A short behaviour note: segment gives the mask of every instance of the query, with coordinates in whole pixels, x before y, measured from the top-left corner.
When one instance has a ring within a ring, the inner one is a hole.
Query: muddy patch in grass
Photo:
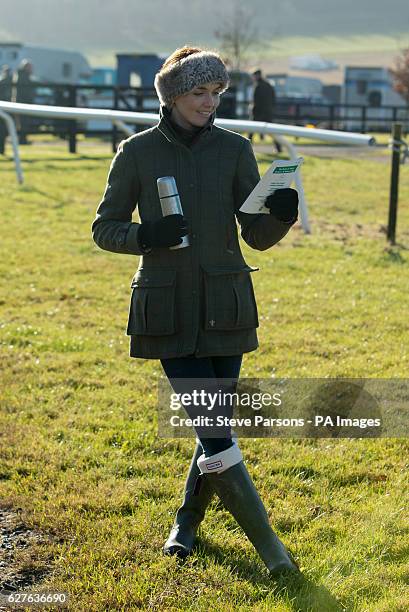
[[[40,560],[39,548],[51,541],[50,537],[25,525],[18,510],[0,507],[0,592],[12,592],[30,589],[51,573],[51,567],[46,565],[43,556]],[[0,610],[6,609],[0,606]]]

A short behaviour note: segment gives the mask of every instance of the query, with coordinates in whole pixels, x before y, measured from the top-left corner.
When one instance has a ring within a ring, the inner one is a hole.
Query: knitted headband
[[[201,85],[213,82],[221,82],[223,87],[222,92],[226,90],[229,84],[229,77],[225,66],[220,57],[215,53],[207,51],[202,51],[190,55],[175,63],[163,68],[156,74],[154,84],[158,96],[161,104],[170,108],[177,97],[184,94]]]

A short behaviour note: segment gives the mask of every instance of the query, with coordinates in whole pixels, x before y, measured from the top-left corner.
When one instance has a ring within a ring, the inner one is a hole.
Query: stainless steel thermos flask
[[[168,176],[164,177],[157,178],[157,184],[158,194],[160,199],[162,212],[163,216],[166,216],[174,214],[179,214],[183,215],[183,212],[176,184],[175,178],[172,176]],[[171,250],[183,248],[189,246],[189,241],[188,234],[182,238],[182,243],[168,248],[172,249]]]

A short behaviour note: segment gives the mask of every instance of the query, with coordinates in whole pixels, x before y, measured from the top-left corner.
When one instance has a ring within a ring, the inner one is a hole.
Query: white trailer
[[[383,67],[346,67],[342,99],[342,103],[348,105],[357,105],[365,108],[366,121],[365,126],[366,131],[390,130],[390,120],[394,118],[394,109],[389,107],[404,107],[396,112],[396,119],[404,122],[408,120],[408,108],[405,101],[393,88],[392,76],[389,70]],[[353,131],[362,130],[363,112],[361,108],[350,108],[345,110],[346,119],[344,125],[345,129]]]
[[[25,45],[21,43],[16,43],[0,42],[0,66],[7,64],[13,71],[17,70],[22,60],[27,59],[31,61],[33,65],[33,77],[38,81],[42,82],[65,83],[76,83],[85,82],[92,76],[92,70],[87,60],[83,54],[79,52],[33,45]]]

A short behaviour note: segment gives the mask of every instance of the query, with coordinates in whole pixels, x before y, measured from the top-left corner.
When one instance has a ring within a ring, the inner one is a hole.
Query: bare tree
[[[400,55],[396,58],[396,62],[394,68],[390,70],[393,77],[395,91],[401,95],[409,105],[409,47],[402,50]]]
[[[219,28],[214,33],[217,40],[219,40],[221,50],[232,69],[239,71],[245,63],[249,49],[258,43],[258,31],[254,24],[255,11],[246,7],[239,2],[234,2],[231,6],[229,14],[224,14],[220,19],[221,23]]]

